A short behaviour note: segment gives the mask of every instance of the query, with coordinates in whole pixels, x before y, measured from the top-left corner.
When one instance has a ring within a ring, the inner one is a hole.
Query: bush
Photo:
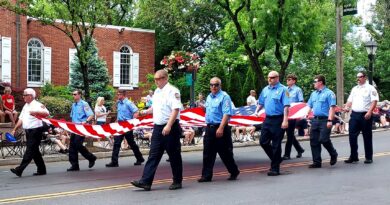
[[[72,91],[66,86],[56,86],[49,83],[46,83],[41,89],[41,96],[45,97],[46,96],[57,97],[65,99],[72,101],[73,99],[72,95],[71,94]]]
[[[70,113],[71,111],[72,100],[71,102],[70,100],[63,98],[59,97],[45,96],[39,99],[40,102],[46,106],[49,111],[51,116],[57,115],[59,114]]]

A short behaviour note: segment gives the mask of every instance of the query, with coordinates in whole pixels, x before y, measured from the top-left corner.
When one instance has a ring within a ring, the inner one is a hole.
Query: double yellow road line
[[[129,183],[127,184],[123,184],[110,186],[106,186],[95,188],[75,190],[73,191],[59,192],[55,193],[34,195],[18,197],[10,198],[0,199],[0,204],[5,204],[23,202],[39,200],[48,199],[52,199],[56,198],[72,196],[81,195],[99,192],[108,191],[118,190],[131,188],[135,187]],[[263,166],[261,167],[244,169],[240,170],[242,173],[246,173],[265,172],[269,170],[269,166]],[[286,168],[306,166],[312,163],[311,161],[303,161],[305,162],[300,162],[284,164],[281,165],[281,168]],[[152,185],[170,183],[173,181],[170,179],[163,179],[159,180],[155,180]],[[201,175],[194,175],[192,176],[184,177],[182,181],[190,181],[198,179]],[[390,152],[383,152],[374,154],[374,157],[390,156]],[[218,172],[213,175],[217,177],[220,176],[227,176],[230,174],[227,172]],[[339,158],[340,161],[344,158]],[[325,162],[330,160],[326,160]],[[360,157],[363,158],[365,157]]]

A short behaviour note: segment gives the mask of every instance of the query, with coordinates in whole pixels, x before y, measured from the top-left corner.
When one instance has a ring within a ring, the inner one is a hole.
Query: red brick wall
[[[27,21],[26,17],[21,17],[21,62],[20,83],[19,87],[24,88],[27,86],[27,43],[30,38],[38,38],[46,46],[52,48],[52,61],[51,70],[52,74],[51,79],[53,84],[58,85],[67,85],[69,78],[69,48],[74,48],[70,39],[63,33],[59,30],[51,26],[46,26],[42,25],[37,21]],[[130,46],[135,53],[139,53],[140,57],[139,68],[140,66],[139,82],[146,83],[146,74],[154,72],[155,33],[126,30],[120,33],[118,29],[99,27],[95,31],[94,37],[97,41],[97,46],[99,50],[99,56],[105,60],[107,65],[110,77],[112,83],[113,63],[113,51],[119,51],[121,46],[126,45]],[[12,37],[12,86],[17,88],[16,81],[17,74],[16,71],[16,37],[15,16],[13,13],[0,9],[0,36]],[[145,96],[145,90],[149,88],[137,88],[128,92],[128,96],[135,100],[139,100],[141,96]]]

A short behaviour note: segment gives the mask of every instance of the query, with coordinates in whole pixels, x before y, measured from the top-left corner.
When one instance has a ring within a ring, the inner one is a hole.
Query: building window
[[[28,64],[27,62],[28,69],[28,82],[29,84],[33,84],[37,83],[38,84],[42,84],[43,64],[43,46],[41,42],[37,39],[31,39],[28,43]]]
[[[130,48],[126,46],[123,46],[120,50],[120,84],[123,85],[130,85],[131,73],[131,60],[132,52]]]

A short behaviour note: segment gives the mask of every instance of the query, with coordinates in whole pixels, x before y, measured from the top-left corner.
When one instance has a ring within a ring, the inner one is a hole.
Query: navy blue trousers
[[[285,130],[281,128],[281,125],[283,121],[283,116],[280,116],[276,117],[266,117],[261,131],[260,144],[263,149],[270,159],[271,161],[271,170],[275,172],[279,172],[280,170],[280,164],[282,160],[281,155],[282,151],[281,149],[281,145]]]
[[[361,132],[362,132],[364,144],[365,154],[365,158],[371,160],[372,160],[373,156],[373,152],[372,131],[372,116],[370,119],[366,120],[364,117],[366,113],[367,112],[358,113],[360,112],[353,112],[352,111],[351,116],[349,123],[349,140],[351,149],[351,153],[350,158],[355,160],[358,159],[358,137],[360,133]]]
[[[165,125],[154,125],[151,141],[149,156],[144,168],[143,175],[140,182],[151,185],[153,181],[158,165],[165,151],[166,151],[169,157],[173,176],[173,182],[177,183],[181,183],[183,178],[182,174],[183,170],[181,152],[181,146],[180,139],[182,130],[177,119],[171,129],[169,135],[165,136],[162,135],[162,131]]]

